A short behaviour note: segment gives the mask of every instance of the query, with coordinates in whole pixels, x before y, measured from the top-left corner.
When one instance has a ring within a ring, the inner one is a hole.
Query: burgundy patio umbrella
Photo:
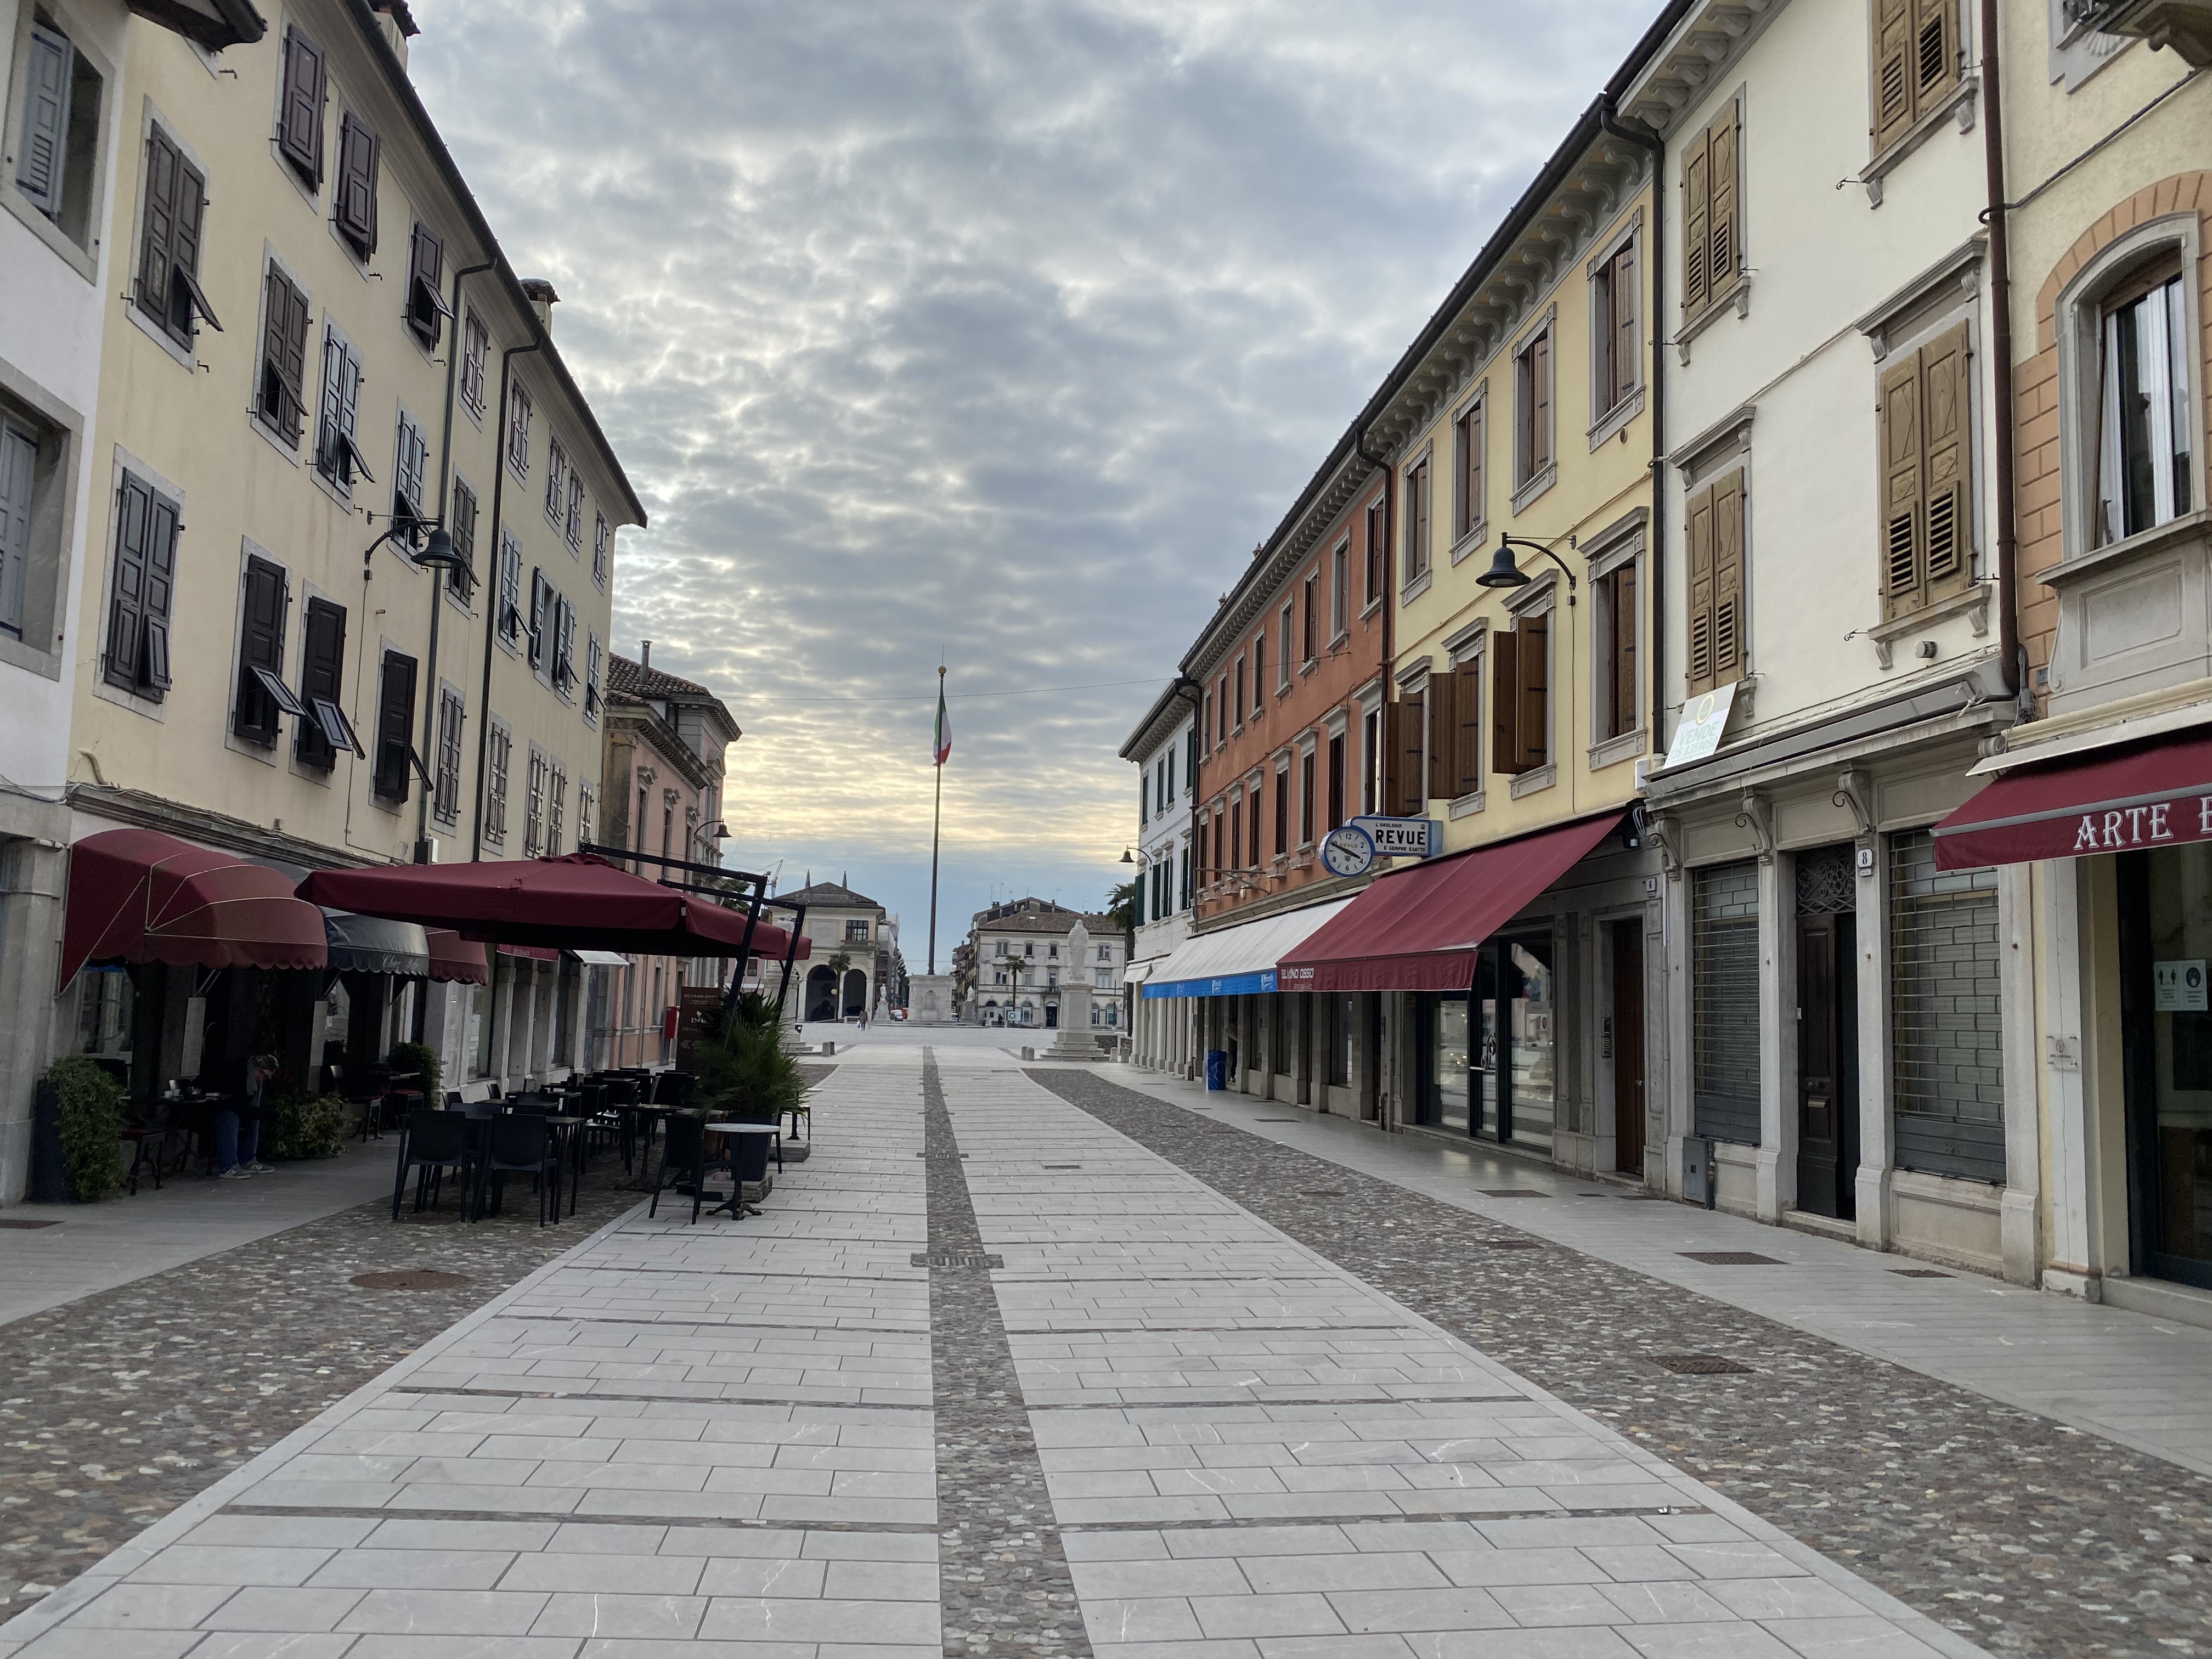
[[[88,835],[72,847],[58,984],[64,987],[88,961],[115,960],[218,968],[233,966],[279,969],[324,969],[328,959],[322,914],[294,898],[283,875],[155,830],[131,828]]]
[[[553,858],[318,871],[297,887],[298,896],[313,903],[458,932],[464,939],[503,945],[685,957],[755,955],[781,957],[789,942],[787,933],[763,921],[754,924],[749,942],[745,912],[722,908],[703,896],[639,878],[593,854],[574,854]]]

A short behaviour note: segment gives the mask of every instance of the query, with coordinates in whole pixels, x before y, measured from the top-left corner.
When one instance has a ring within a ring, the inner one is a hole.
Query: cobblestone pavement
[[[388,1201],[361,1206],[0,1327],[0,1619],[54,1588],[580,1239],[635,1200],[615,1158],[602,1154],[582,1183],[576,1215],[540,1230],[527,1194],[495,1219],[459,1226],[450,1193],[442,1211],[390,1221]],[[465,1282],[444,1289],[374,1290],[350,1284],[355,1274],[414,1269],[460,1274]],[[289,1165],[260,1180],[283,1182]]]
[[[1570,1249],[1084,1073],[1038,1069],[1028,1075],[1381,1291],[1907,1602],[1992,1650],[2042,1656],[2150,1656],[2212,1651],[2212,1483],[2162,1462]],[[1709,1354],[1743,1365],[1741,1374],[1671,1375],[1653,1358]]]

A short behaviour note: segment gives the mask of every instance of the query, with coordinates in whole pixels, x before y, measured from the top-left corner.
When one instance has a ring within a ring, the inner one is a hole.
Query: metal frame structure
[[[767,893],[768,877],[638,850],[589,842],[580,842],[576,850],[617,864],[652,864],[665,871],[674,870],[714,878],[724,885],[714,886],[675,878],[665,873],[653,878],[663,885],[713,898],[727,909],[739,908],[732,900],[742,900],[748,913],[741,951],[723,1000],[726,1011],[736,1004],[761,910],[769,906],[793,913],[775,1005],[776,1017],[781,1024],[807,907],[802,902],[775,898]]]

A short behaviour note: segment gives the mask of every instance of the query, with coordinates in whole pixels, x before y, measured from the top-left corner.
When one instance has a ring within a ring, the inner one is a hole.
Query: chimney
[[[641,667],[650,668],[650,653],[653,641],[647,638],[641,643]]]
[[[552,307],[560,299],[550,281],[541,278],[527,278],[521,281],[521,287],[547,337],[550,337]]]
[[[385,38],[404,69],[408,63],[408,40],[419,33],[406,0],[374,0],[374,9]]]

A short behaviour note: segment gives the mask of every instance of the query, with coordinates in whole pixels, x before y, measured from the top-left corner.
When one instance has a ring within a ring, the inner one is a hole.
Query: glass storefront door
[[[2212,1006],[2208,1006],[2208,986],[2212,984],[2212,844],[2200,843],[2124,856],[2118,861],[2122,915],[2123,1025],[2128,1035],[2126,1090],[2140,1207],[2134,1229],[2137,1261],[2152,1275],[2212,1288]]]
[[[1507,1079],[1506,1139],[1548,1152],[1552,1146],[1556,1095],[1556,983],[1553,967],[1553,945],[1550,932],[1497,940],[1498,971],[1504,990],[1504,1036],[1510,1046],[1510,1071]]]

